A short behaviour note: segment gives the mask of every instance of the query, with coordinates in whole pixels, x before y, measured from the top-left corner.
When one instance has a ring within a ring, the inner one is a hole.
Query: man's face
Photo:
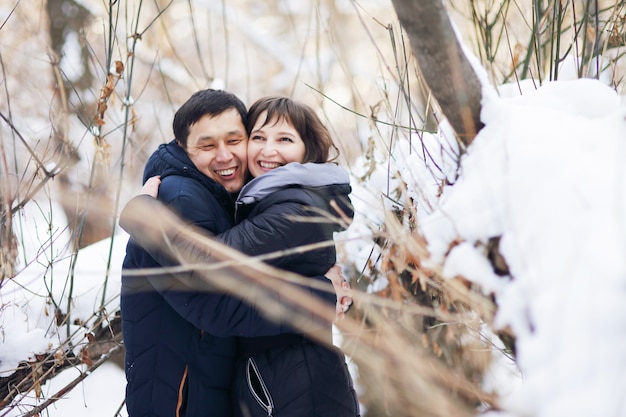
[[[189,127],[189,132],[186,151],[194,165],[200,172],[218,182],[230,193],[236,193],[240,191],[247,176],[247,134],[240,115],[237,110],[233,108],[215,116],[205,115],[194,124]]]

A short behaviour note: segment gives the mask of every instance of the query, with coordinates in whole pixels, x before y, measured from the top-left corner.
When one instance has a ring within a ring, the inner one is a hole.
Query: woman
[[[349,207],[344,206],[341,214],[331,209],[331,202],[346,203],[350,188],[346,172],[332,164],[327,164],[332,144],[331,135],[310,107],[286,98],[268,97],[259,100],[251,106],[248,112],[248,168],[254,179],[241,189],[237,204],[237,216],[260,225],[259,218],[265,218],[264,227],[269,232],[265,243],[254,246],[255,256],[281,249],[277,234],[293,247],[319,242],[332,241],[332,234],[339,229],[338,224],[314,222],[288,221],[289,217],[321,218],[325,212],[336,216],[353,214]],[[240,339],[240,359],[235,380],[236,410],[240,410],[239,416],[355,416],[359,414],[356,398],[343,356],[331,343],[331,326],[322,337],[327,343],[318,343],[299,334]],[[335,247],[331,246],[277,259],[272,265],[307,276],[318,276],[335,263]],[[246,234],[237,233],[237,226],[225,233],[224,242],[230,244]]]
[[[333,233],[342,229],[341,223],[330,219],[352,217],[348,196],[351,190],[347,173],[336,165],[327,163],[333,143],[328,131],[311,108],[287,98],[277,97],[266,97],[255,102],[248,112],[248,168],[254,179],[242,188],[236,203],[236,226],[217,237],[224,243],[249,255],[254,256],[322,242],[332,242]],[[331,326],[329,322],[313,339],[296,332],[276,336],[240,338],[234,393],[236,416],[359,416],[358,403],[342,352],[332,345]],[[336,262],[335,244],[319,245],[316,249],[291,254],[268,260],[271,265],[309,277],[320,277]],[[325,297],[327,302],[334,304],[334,294]]]

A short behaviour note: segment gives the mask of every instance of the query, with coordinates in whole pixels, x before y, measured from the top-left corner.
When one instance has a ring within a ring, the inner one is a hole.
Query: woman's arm
[[[232,268],[206,272],[196,270],[176,271],[176,275],[166,275],[154,276],[148,278],[154,286],[180,315],[196,326],[216,336],[255,336],[272,335],[294,331],[288,324],[268,320],[262,312],[268,303],[268,297],[274,305],[279,304],[294,309],[299,309],[295,302],[282,299],[280,292],[266,289],[249,292],[245,297],[245,302],[236,296],[225,294],[225,289],[216,284],[234,283],[232,290],[251,288],[242,269]],[[216,263],[219,250],[214,254],[207,247],[189,239],[183,221],[176,217],[160,202],[146,195],[133,198],[124,208],[120,217],[120,224],[163,268],[191,262],[196,264],[209,265]],[[315,323],[319,324],[320,318],[310,314],[305,317],[304,322],[309,321],[309,329]],[[339,298],[347,305],[351,302],[348,291],[344,289]],[[299,286],[304,292],[303,298],[315,291],[305,286]],[[345,306],[337,305],[337,317],[341,318]]]

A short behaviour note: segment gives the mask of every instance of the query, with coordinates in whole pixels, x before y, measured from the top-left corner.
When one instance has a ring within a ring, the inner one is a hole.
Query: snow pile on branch
[[[537,90],[506,98],[491,96],[485,99],[482,116],[485,126],[462,161],[459,181],[445,189],[437,210],[421,222],[433,260],[443,262],[445,276],[462,275],[495,294],[498,308],[495,325],[500,328],[510,327],[517,338],[517,363],[523,375],[521,389],[507,398],[504,405],[514,415],[553,416],[626,416],[626,236],[626,108],[615,92],[596,80],[578,80],[548,83]],[[500,236],[500,251],[508,265],[511,276],[501,277],[493,273],[482,249],[489,239]],[[448,251],[454,238],[462,242]]]
[[[516,364],[508,363],[508,370],[494,361],[493,369],[485,375],[484,389],[500,396],[501,416],[626,416],[626,215],[626,106],[622,98],[600,81],[583,79],[545,83],[541,88],[530,82],[500,87],[499,95],[490,90],[484,93],[482,119],[486,125],[455,167],[456,149],[444,133],[414,135],[410,147],[407,140],[397,142],[387,161],[377,160],[367,176],[354,170],[355,178],[367,177],[364,184],[356,184],[353,195],[357,216],[347,235],[345,262],[353,258],[356,269],[367,277],[376,277],[379,246],[356,239],[381,229],[391,209],[413,204],[417,225],[428,243],[429,261],[448,278],[460,276],[479,285],[485,295],[494,294],[498,310],[491,331],[509,330],[516,338]],[[494,269],[488,250],[495,240],[506,263],[504,271]],[[388,284],[384,276],[370,284],[369,291],[379,291]],[[378,190],[377,202],[370,196]],[[396,190],[395,199],[388,190]],[[367,164],[359,160],[354,166]]]

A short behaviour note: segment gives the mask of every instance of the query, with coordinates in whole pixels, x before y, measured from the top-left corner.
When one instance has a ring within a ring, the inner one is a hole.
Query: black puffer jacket
[[[351,190],[347,173],[341,168],[331,164],[289,164],[262,175],[244,186],[237,201],[237,226],[219,236],[223,241],[233,247],[245,247],[248,255],[261,255],[281,250],[323,242],[332,243],[324,247],[278,258],[267,262],[283,269],[317,279],[337,261],[332,233],[342,230],[342,219],[351,219],[353,214],[348,195]],[[302,335],[295,334],[270,337],[240,338],[240,358],[235,379],[235,400],[236,416],[305,416],[352,417],[359,415],[355,391],[342,354],[338,349],[310,341]],[[327,324],[324,337],[331,343],[331,325]],[[326,301],[334,305],[334,295],[326,296]],[[331,201],[339,208],[339,212],[332,208]]]

